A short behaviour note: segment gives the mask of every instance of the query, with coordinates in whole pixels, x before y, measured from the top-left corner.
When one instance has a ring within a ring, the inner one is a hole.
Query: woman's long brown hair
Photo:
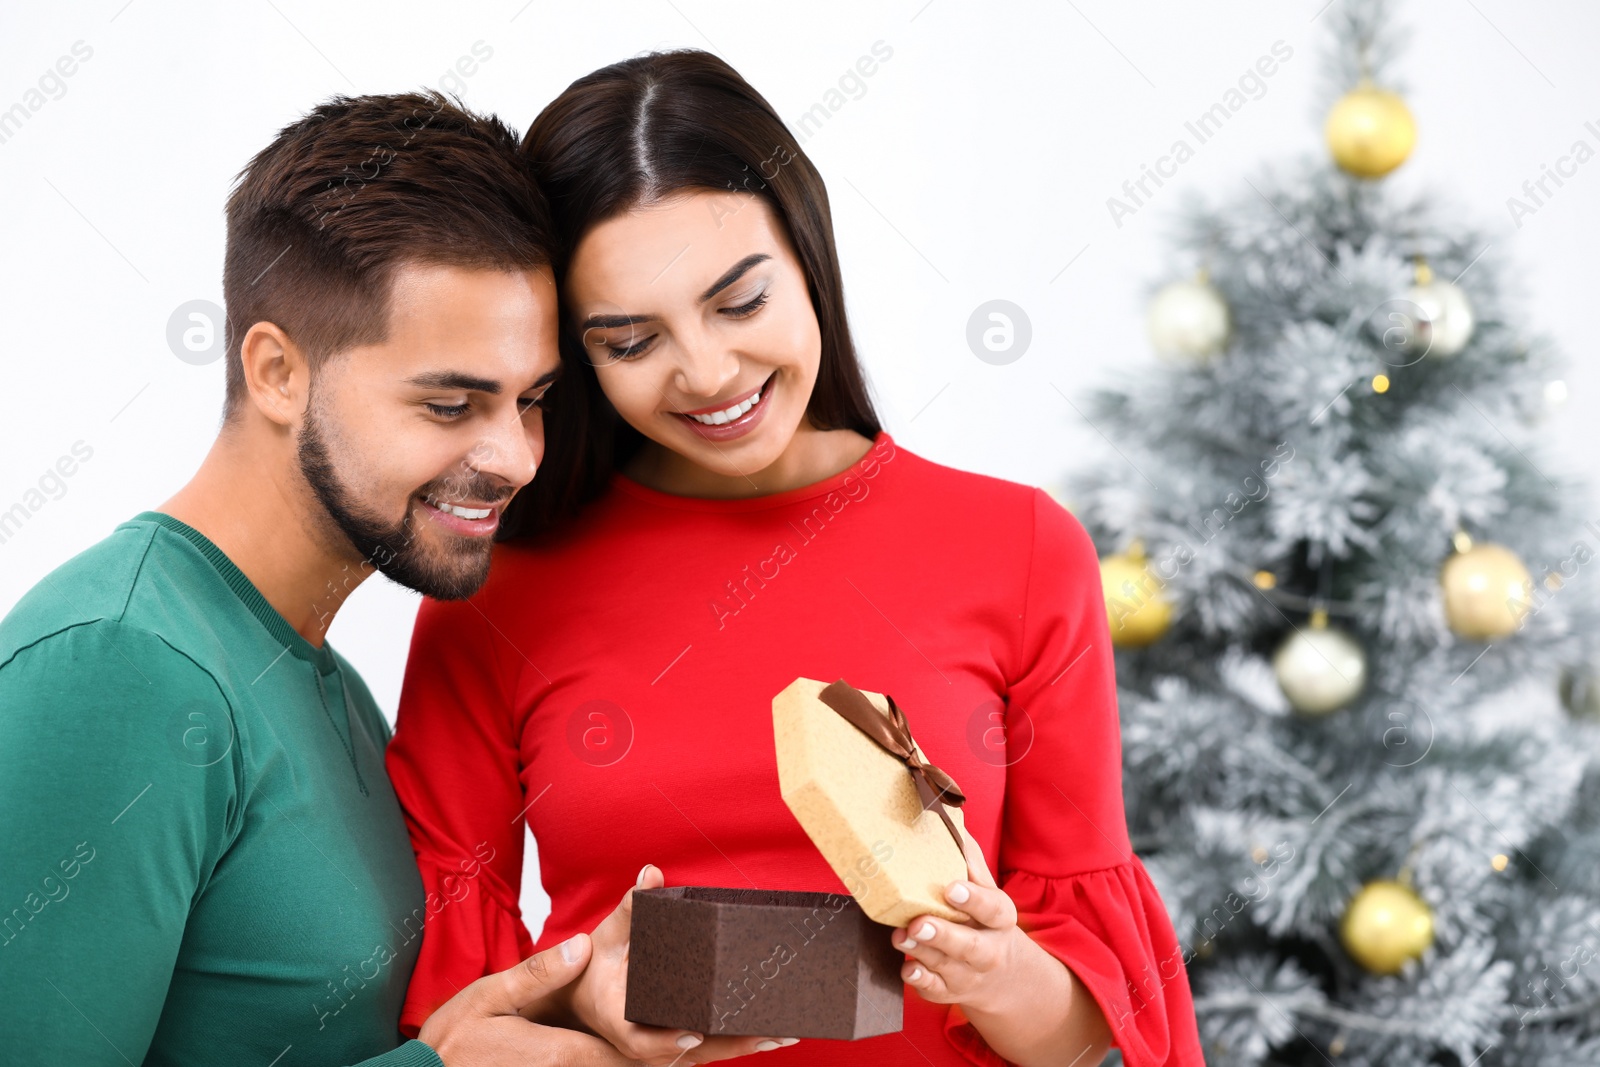
[[[822,429],[851,429],[871,439],[880,429],[849,329],[826,189],[817,171],[771,106],[724,61],[699,49],[647,54],[610,65],[575,81],[540,113],[522,141],[523,158],[551,205],[558,241],[557,279],[562,284],[575,247],[593,227],[636,206],[696,188],[746,191],[764,200],[786,228],[805,275],[821,333],[820,368],[807,410],[812,423]],[[561,525],[604,490],[613,471],[626,462],[645,440],[613,410],[564,315],[560,341],[564,372],[545,417],[546,453],[537,476],[509,504],[496,537],[501,541],[532,536]]]

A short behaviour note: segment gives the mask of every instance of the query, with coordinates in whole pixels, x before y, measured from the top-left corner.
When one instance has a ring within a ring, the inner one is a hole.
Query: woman
[[[403,1023],[413,1029],[456,988],[533,952],[518,910],[524,820],[535,835],[551,909],[538,948],[593,929],[595,958],[569,998],[564,1023],[600,1034],[634,1060],[689,1063],[770,1050],[775,1064],[1093,1064],[1115,1043],[1129,1067],[1202,1063],[1181,952],[1157,894],[1127,842],[1113,666],[1094,547],[1078,522],[1039,490],[938,466],[900,449],[876,419],[850,339],[825,187],[773,109],[724,62],[690,50],[630,59],[577,80],[535,120],[523,149],[558,218],[567,372],[546,425],[548,452],[541,474],[507,509],[488,585],[468,602],[425,602],[419,614],[388,763],[428,886],[445,903],[430,916]],[[851,1043],[722,1037],[637,1026],[622,1020],[629,886],[679,884],[839,891],[840,882],[784,805],[777,784],[769,701],[798,675],[894,694],[923,749],[966,793],[965,825],[981,852],[947,896],[974,919],[968,926],[921,918],[894,932],[909,989],[903,1032]]]

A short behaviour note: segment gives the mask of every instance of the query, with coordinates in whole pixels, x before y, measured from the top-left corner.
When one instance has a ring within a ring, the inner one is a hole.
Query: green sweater
[[[421,1041],[402,1042],[396,1023],[426,914],[423,888],[383,760],[388,726],[357,672],[330,646],[314,647],[289,626],[231,561],[198,531],[162,513],[143,512],[39,581],[0,623],[0,1044],[8,1061],[33,1064],[195,1064],[440,1066],[438,1055]]]

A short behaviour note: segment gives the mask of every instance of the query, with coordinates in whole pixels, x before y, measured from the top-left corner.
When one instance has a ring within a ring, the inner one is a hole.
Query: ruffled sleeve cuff
[[[520,916],[520,908],[507,887],[484,867],[471,879],[465,878],[457,867],[444,867],[425,857],[417,858],[425,892],[425,916],[420,950],[401,1012],[399,1027],[404,1036],[415,1038],[424,1022],[436,1009],[476,979],[506,969],[533,954],[533,942]]]
[[[1045,877],[1022,871],[1005,872],[999,882],[1018,907],[1020,926],[1039,944],[1073,972],[1101,1008],[1126,1067],[1204,1067],[1183,954],[1161,899],[1141,862],[1135,857],[1125,864],[1065,877]],[[994,1052],[957,1006],[951,1006],[944,1025],[947,1039],[978,1067],[1003,1067],[1009,1062]]]

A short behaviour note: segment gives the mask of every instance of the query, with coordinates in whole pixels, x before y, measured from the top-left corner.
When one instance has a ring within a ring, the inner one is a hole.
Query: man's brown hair
[[[396,268],[407,263],[521,271],[551,264],[554,240],[548,209],[519,156],[517,135],[495,117],[477,115],[435,91],[332,98],[287,127],[241,171],[227,203],[227,238],[223,284],[227,315],[225,423],[240,409],[247,394],[239,350],[244,336],[256,322],[273,322],[306,352],[313,374],[329,356],[358,345],[381,342],[386,335],[391,285]]]

